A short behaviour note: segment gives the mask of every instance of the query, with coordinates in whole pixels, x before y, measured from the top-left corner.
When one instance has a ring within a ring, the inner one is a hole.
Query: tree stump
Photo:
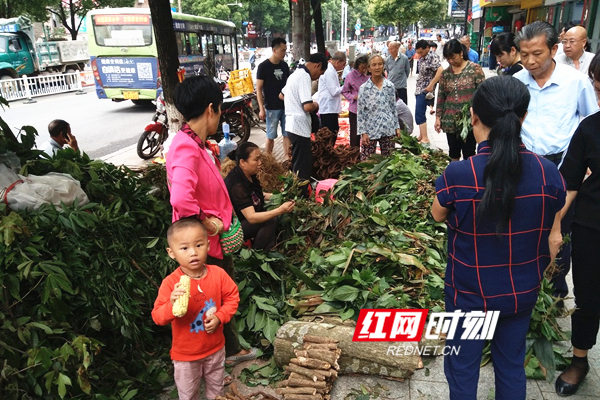
[[[411,376],[414,370],[423,368],[421,357],[418,353],[419,342],[352,342],[355,327],[328,322],[321,323],[298,321],[289,321],[280,328],[274,342],[274,356],[279,367],[289,364],[291,359],[296,357],[294,350],[302,346],[303,338],[306,334],[337,340],[338,348],[342,350],[339,360],[339,373],[358,373],[397,378],[407,378]],[[399,354],[395,352],[390,352],[390,346],[401,347],[405,349]]]

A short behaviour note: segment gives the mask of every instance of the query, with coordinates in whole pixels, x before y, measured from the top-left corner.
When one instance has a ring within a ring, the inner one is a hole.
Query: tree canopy
[[[28,15],[35,21],[44,21],[48,20],[50,14],[54,14],[59,20],[64,27],[70,34],[72,39],[76,40],[78,32],[82,22],[82,18],[92,9],[110,7],[130,7],[134,5],[134,0],[0,0],[0,15],[6,18],[15,17],[22,15]]]
[[[383,23],[397,24],[401,33],[400,28],[416,22],[422,22],[427,23],[431,21],[438,21],[443,15],[447,7],[447,3],[442,0],[371,0],[368,7],[369,13],[374,19]]]

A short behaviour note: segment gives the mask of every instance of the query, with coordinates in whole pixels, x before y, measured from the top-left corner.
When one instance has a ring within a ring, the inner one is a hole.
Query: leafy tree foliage
[[[77,40],[78,31],[82,23],[83,18],[91,9],[110,7],[130,7],[134,5],[134,0],[0,0],[0,13],[5,11],[7,17],[25,14],[31,16],[34,20],[39,21],[47,20],[50,14],[57,16],[61,23],[70,34],[73,40]]]
[[[262,29],[263,32],[268,30],[273,33],[279,33],[284,34],[290,31],[290,18],[288,2],[283,0],[265,0],[241,3],[243,7],[228,5],[236,2],[228,0],[182,0],[182,12],[190,14],[223,20],[230,20],[240,27],[244,21],[250,21],[256,26]]]
[[[393,23],[398,26],[399,32],[403,31],[402,27],[413,23],[420,22],[440,21],[448,5],[442,0],[370,0],[368,8],[369,14],[376,20],[385,23]]]

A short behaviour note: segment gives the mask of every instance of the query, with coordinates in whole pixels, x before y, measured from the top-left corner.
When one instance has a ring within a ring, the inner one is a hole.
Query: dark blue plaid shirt
[[[502,313],[515,313],[532,309],[536,302],[541,280],[550,260],[548,238],[556,214],[564,205],[566,193],[565,184],[556,166],[551,162],[529,151],[523,145],[520,152],[523,162],[523,173],[516,192],[514,209],[511,219],[499,238],[496,233],[496,221],[476,221],[476,210],[484,192],[484,169],[490,155],[488,141],[479,143],[477,155],[461,162],[452,162],[436,181],[437,198],[442,206],[450,210],[447,220],[448,230],[448,257],[445,281],[447,299],[451,299],[456,307],[464,311],[477,310],[498,310]]]

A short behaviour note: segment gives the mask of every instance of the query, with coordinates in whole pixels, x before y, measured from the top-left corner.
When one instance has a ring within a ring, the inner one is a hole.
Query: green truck
[[[33,27],[30,20],[24,17],[7,19],[0,19],[0,79],[8,79],[17,78],[23,75],[31,76],[39,74],[75,72],[83,69],[89,58],[86,41],[36,41],[33,32]]]

